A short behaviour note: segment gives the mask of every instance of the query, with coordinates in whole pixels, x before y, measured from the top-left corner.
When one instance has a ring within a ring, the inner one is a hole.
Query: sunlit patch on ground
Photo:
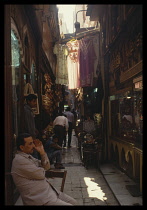
[[[100,186],[96,183],[94,178],[84,177],[85,184],[87,185],[87,192],[89,196],[89,197],[93,197],[97,198],[102,201],[107,200],[107,199],[104,192],[103,191]]]

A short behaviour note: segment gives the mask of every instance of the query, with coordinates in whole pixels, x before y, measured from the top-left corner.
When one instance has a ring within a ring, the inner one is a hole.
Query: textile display
[[[92,85],[94,69],[94,61],[96,58],[96,56],[93,45],[93,40],[87,37],[83,38],[79,41],[80,56],[79,58],[80,66],[80,73],[81,87],[91,86]]]
[[[56,77],[56,84],[67,85],[68,85],[68,78],[67,63],[67,58],[68,52],[67,47],[66,45],[62,45],[58,43],[56,43],[53,50],[54,54],[56,54],[57,58],[57,62]]]
[[[75,89],[80,87],[80,81],[79,64],[79,41],[77,40],[73,40],[75,41],[70,41],[66,43],[66,44],[68,48],[68,54],[69,52],[67,59],[68,78],[69,80],[68,88],[71,89]]]

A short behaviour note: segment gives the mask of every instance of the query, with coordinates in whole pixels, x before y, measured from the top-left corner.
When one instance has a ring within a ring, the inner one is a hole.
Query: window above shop
[[[18,67],[20,64],[20,53],[18,41],[12,29],[11,31],[11,48],[12,54],[11,52],[12,58],[12,66]]]

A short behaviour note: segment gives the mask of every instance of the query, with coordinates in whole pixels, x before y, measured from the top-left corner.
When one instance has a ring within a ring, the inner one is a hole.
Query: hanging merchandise
[[[45,95],[42,95],[42,104],[45,109],[48,113],[51,113],[53,110],[53,95],[52,86],[52,82],[50,77],[49,74],[45,73],[47,74],[44,74],[44,78],[46,83],[45,83],[44,87]]]
[[[67,63],[67,58],[68,52],[67,47],[66,45],[62,45],[58,43],[56,43],[53,50],[54,54],[56,54],[57,58],[56,76],[56,84],[67,85],[68,85],[68,78]]]
[[[27,83],[24,88],[24,95],[33,94],[34,94],[34,91],[31,84],[29,83]]]
[[[68,89],[75,89],[80,87],[80,82],[79,65],[79,41],[77,40],[72,40],[66,43],[67,47],[68,45],[68,54],[69,52],[67,59],[68,78],[69,82],[68,87]]]
[[[92,41],[93,39],[93,45],[96,56],[95,60],[94,61],[94,68],[93,77],[92,86],[96,86],[98,76],[100,72],[100,54],[99,49],[100,51],[99,44],[99,34],[95,34],[97,35],[93,36]]]
[[[80,54],[79,60],[80,64],[80,73],[81,87],[93,86],[92,85],[94,69],[94,62],[96,58],[96,56],[93,45],[93,40],[91,38],[87,37],[84,37],[86,38],[82,38],[79,42]]]

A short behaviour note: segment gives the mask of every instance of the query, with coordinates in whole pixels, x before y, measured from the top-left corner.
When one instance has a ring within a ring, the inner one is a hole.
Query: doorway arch
[[[21,129],[20,127],[21,123],[20,121],[21,117],[21,76],[21,66],[23,59],[23,51],[22,44],[19,33],[17,27],[17,26],[13,18],[11,16],[11,63],[12,89],[12,119],[13,137],[14,137],[12,145],[13,147],[13,157],[16,150],[15,141],[17,136]]]

